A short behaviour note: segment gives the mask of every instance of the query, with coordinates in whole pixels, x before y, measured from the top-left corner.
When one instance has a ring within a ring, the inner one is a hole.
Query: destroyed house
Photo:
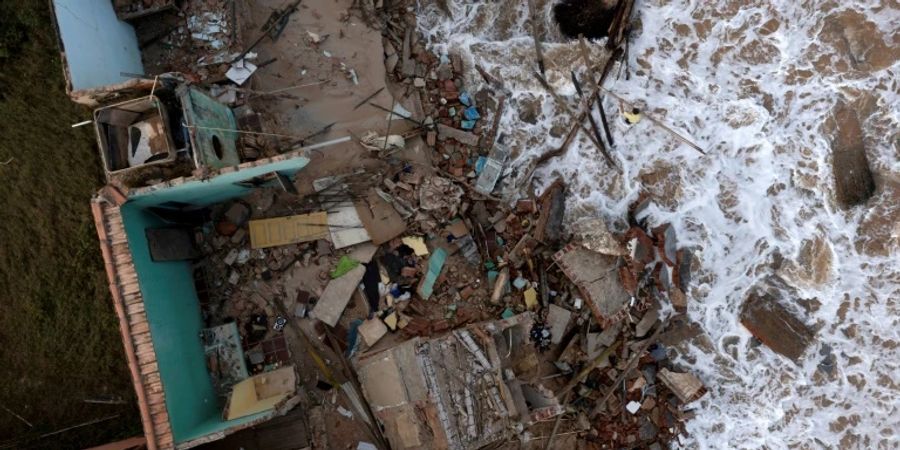
[[[97,196],[91,204],[116,311],[149,447],[153,449],[189,448],[264,421],[296,405],[294,370],[288,365],[250,377],[244,363],[245,358],[234,323],[205,329],[200,296],[193,271],[190,236],[185,236],[177,225],[180,219],[212,204],[244,195],[253,189],[251,180],[274,173],[290,179],[310,161],[303,152],[282,155],[220,170],[207,179],[180,178],[146,188],[132,190],[128,196]]]
[[[112,1],[80,0],[52,0],[51,4],[62,56],[67,93],[78,103],[94,106],[105,100],[117,97],[130,89],[149,88],[153,81],[140,78],[144,70],[138,38],[133,26],[117,17]]]
[[[542,385],[537,378],[539,361],[536,351],[529,341],[529,331],[534,319],[533,313],[524,313],[504,320],[475,324],[429,339],[417,337],[386,350],[361,358],[357,369],[364,393],[375,415],[384,426],[384,433],[393,448],[398,450],[428,448],[459,449],[481,448],[512,437],[516,425],[525,426],[560,414],[564,409],[552,391]]]
[[[60,49],[67,92],[74,102],[93,107],[125,98],[134,93],[150,89],[168,74],[210,72],[212,65],[230,61],[240,42],[240,36],[231,2],[225,0],[176,2],[172,0],[139,1],[107,0],[50,0]],[[179,11],[188,11],[186,19],[178,16]],[[149,8],[142,8],[151,2],[156,6]]]

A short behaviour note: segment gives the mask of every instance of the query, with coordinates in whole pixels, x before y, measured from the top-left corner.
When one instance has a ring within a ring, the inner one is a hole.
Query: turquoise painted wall
[[[204,352],[199,336],[203,325],[199,304],[193,281],[190,261],[157,262],[151,261],[148,244],[144,230],[149,227],[166,226],[164,222],[152,214],[132,205],[127,204],[120,208],[145,304],[145,308],[156,353],[175,441],[182,442],[195,434],[195,429],[213,416],[221,416],[221,409],[206,368]]]
[[[145,305],[146,312],[156,353],[170,420],[175,442],[180,443],[208,435],[262,417],[263,413],[231,421],[223,421],[222,416],[224,406],[217,398],[206,367],[204,350],[199,336],[204,325],[194,284],[190,262],[155,262],[151,260],[145,228],[168,225],[146,209],[170,201],[177,201],[202,206],[218,203],[248,193],[250,189],[234,184],[274,171],[292,175],[308,163],[308,159],[300,157],[293,159],[222,175],[203,181],[193,181],[182,185],[135,196],[121,207],[121,213]]]
[[[142,208],[156,206],[166,202],[172,201],[192,204],[196,206],[207,206],[250,193],[251,189],[237,184],[268,173],[277,172],[292,177],[301,169],[309,163],[309,159],[302,156],[266,165],[249,168],[234,172],[219,175],[208,180],[198,181],[192,181],[176,186],[149,192],[135,194],[129,197],[129,205],[133,203]]]

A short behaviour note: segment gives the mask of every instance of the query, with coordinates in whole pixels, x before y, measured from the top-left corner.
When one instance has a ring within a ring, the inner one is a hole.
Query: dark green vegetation
[[[0,165],[0,189],[0,448],[81,448],[141,434],[140,422],[108,290],[88,201],[103,181],[91,127],[72,129],[70,125],[91,117],[89,111],[72,103],[65,94],[59,54],[47,0],[0,1]],[[115,419],[39,439],[40,435],[117,414]],[[126,403],[117,405],[84,403],[84,399],[121,397]],[[8,409],[32,424],[31,428],[11,414]]]

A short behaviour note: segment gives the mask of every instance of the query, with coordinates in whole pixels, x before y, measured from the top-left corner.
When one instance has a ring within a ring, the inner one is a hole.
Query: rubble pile
[[[504,173],[506,149],[493,143],[495,132],[483,124],[482,109],[498,114],[503,102],[484,90],[472,96],[461,83],[462,66],[458,58],[431,56],[404,28],[386,26],[387,67],[400,83],[419,95],[425,120],[418,125],[433,155],[434,167],[424,167],[396,157],[406,144],[399,135],[366,134],[357,141],[389,164],[386,173],[352,173],[313,181],[317,194],[305,197],[277,188],[259,188],[242,200],[219,208],[199,234],[217,299],[209,310],[214,322],[235,320],[239,323],[312,318],[341,338],[345,353],[364,360],[411,339],[430,339],[484,320],[509,320],[523,313],[530,313],[522,344],[536,349],[534,365],[557,407],[543,411],[541,421],[574,414],[558,432],[576,435],[593,447],[663,445],[682,432],[681,424],[689,415],[683,406],[703,395],[705,388],[696,377],[671,364],[667,348],[656,340],[670,316],[685,313],[691,261],[691,251],[678,247],[674,228],[666,224],[651,227],[645,212],[651,200],[644,195],[634,204],[619,233],[609,231],[605,219],[589,219],[564,227],[566,184],[559,179],[538,196],[521,198],[511,204],[491,195]],[[300,220],[291,241],[259,245],[261,223],[270,220]],[[541,423],[525,421],[518,435],[526,442]],[[465,398],[465,392],[448,392],[449,398]],[[398,52],[390,42],[403,34]]]
[[[288,175],[276,171],[237,183],[247,194],[198,210],[181,210],[163,218],[189,229],[201,256],[193,268],[204,319],[210,372],[223,392],[240,379],[291,364],[297,367],[300,383],[326,390],[336,385],[328,370],[301,362],[289,348],[305,347],[314,360],[311,341],[328,342],[339,358],[349,358],[345,375],[352,379],[351,366],[376,387],[365,388],[376,417],[389,426],[385,433],[397,449],[449,443],[451,448],[479,448],[501,439],[516,438],[550,447],[556,437],[580,440],[584,448],[660,447],[677,438],[690,414],[686,409],[707,391],[700,380],[669,360],[669,350],[659,339],[672,317],[685,313],[692,261],[691,249],[679,248],[674,226],[654,223],[647,213],[652,198],[642,194],[624,216],[610,221],[597,217],[566,224],[567,183],[559,178],[541,192],[496,192],[513,169],[506,167],[512,153],[497,132],[504,105],[501,82],[476,66],[489,87],[473,93],[462,82],[465,69],[459,55],[434,55],[417,39],[413,9],[379,4],[367,17],[382,24],[386,69],[393,87],[413,99],[414,111],[379,108],[402,118],[390,121],[383,136],[374,130],[335,140],[359,146],[379,169],[358,169],[348,157],[344,166]],[[261,118],[244,103],[252,90],[239,88],[257,69],[252,45],[239,55],[232,2],[209,0],[174,4],[165,1],[115,2],[122,15],[153,9],[167,10],[151,22],[134,18],[158,73],[177,70],[193,81],[208,80],[213,98],[234,108],[242,162],[303,146],[299,137],[286,146],[278,145],[272,133],[261,133]],[[298,3],[273,12],[263,31],[274,41]],[[428,154],[424,161],[408,156],[408,141],[422,139]],[[342,150],[330,150],[314,155],[319,163]],[[312,45],[327,38],[307,30]],[[306,330],[296,336],[282,331],[293,326]],[[403,122],[407,129],[390,133],[395,122]],[[327,132],[333,123],[304,139]],[[382,87],[357,107],[381,93]]]
[[[489,195],[501,174],[507,155],[504,148],[492,150],[497,136],[497,122],[503,107],[503,99],[494,98],[491,90],[484,89],[474,93],[467,91],[463,81],[464,68],[462,58],[457,54],[435,55],[424,48],[412,25],[414,18],[401,9],[396,9],[384,20],[385,26],[383,30],[387,72],[415,98],[424,116],[421,126],[424,132],[426,144],[434,150],[434,164],[441,172],[459,181],[470,183],[481,195]]]
[[[242,199],[212,208],[210,219],[195,233],[206,258],[201,265],[210,294],[205,309],[210,325],[236,321],[243,341],[256,342],[279,335],[278,322],[315,317],[345,339],[346,353],[366,357],[411,338],[437,337],[471,323],[510,318],[529,311],[535,314],[526,331],[530,344],[538,351],[544,384],[565,407],[548,417],[570,412],[590,426],[575,429],[586,441],[630,446],[671,440],[681,432],[680,424],[688,415],[682,406],[706,392],[697,378],[672,365],[666,348],[655,340],[670,315],[684,312],[691,253],[678,247],[672,226],[649,227],[643,213],[651,200],[643,198],[633,206],[625,233],[611,233],[601,218],[574,224],[571,235],[563,232],[565,184],[556,182],[541,197],[519,200],[512,207],[473,195],[458,182],[405,165],[391,179],[375,173],[341,178],[351,189],[339,195],[322,189],[317,196],[302,197],[277,187],[258,188]],[[303,241],[258,248],[260,238],[253,224],[293,217],[303,218],[311,228],[300,233]],[[330,228],[335,202],[356,203],[361,210],[373,209],[373,217],[394,216],[395,222],[387,231],[383,221],[361,224],[350,230]],[[362,232],[361,241],[337,249],[333,232]],[[372,200],[359,192],[376,192]],[[601,267],[600,278],[590,274]],[[250,335],[257,328],[263,336]]]
[[[160,74],[177,72],[194,81],[217,81],[223,79],[232,62],[241,55],[241,42],[233,2],[224,0],[175,2],[170,0],[128,1],[116,1],[118,15],[133,24],[137,33],[147,74],[152,77]]]
[[[117,16],[122,20],[129,20],[175,7],[175,0],[114,0],[113,3]]]

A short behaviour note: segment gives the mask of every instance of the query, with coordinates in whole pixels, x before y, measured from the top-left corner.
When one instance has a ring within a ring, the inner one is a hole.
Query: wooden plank
[[[316,213],[250,221],[249,228],[251,244],[251,248],[264,248],[328,238],[328,215],[325,211]]]

